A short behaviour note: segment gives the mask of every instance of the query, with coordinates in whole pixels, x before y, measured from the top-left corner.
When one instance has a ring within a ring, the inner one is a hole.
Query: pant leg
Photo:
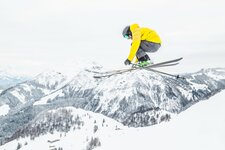
[[[144,56],[147,55],[145,51],[140,47],[137,52],[136,55],[137,59],[139,59]]]
[[[157,43],[155,43],[147,41],[142,41],[140,45],[141,49],[142,49],[146,52],[148,52],[152,53],[157,51],[161,46],[161,44]]]
[[[148,52],[152,53],[157,51],[161,46],[161,44],[157,43],[155,43],[147,41],[141,41],[140,47],[139,48],[136,54],[136,56],[138,59],[148,54],[145,53]]]

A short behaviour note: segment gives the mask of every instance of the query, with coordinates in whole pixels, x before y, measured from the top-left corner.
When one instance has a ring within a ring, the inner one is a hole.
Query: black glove
[[[130,65],[131,63],[131,61],[127,59],[124,61],[125,66],[126,65]]]

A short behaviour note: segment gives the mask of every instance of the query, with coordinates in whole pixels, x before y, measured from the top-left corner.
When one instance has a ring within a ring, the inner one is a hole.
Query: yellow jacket
[[[160,43],[161,45],[161,40],[157,33],[153,30],[148,28],[140,28],[138,24],[132,24],[130,27],[130,29],[132,33],[132,45],[130,51],[130,53],[128,57],[128,60],[132,61],[133,60],[135,56],[137,51],[138,51],[141,41],[144,40],[156,43]]]

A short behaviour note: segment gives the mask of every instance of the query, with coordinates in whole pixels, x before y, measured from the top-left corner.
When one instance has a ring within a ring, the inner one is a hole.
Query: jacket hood
[[[137,28],[139,28],[139,25],[137,24],[131,24],[130,27],[131,32],[132,32]]]

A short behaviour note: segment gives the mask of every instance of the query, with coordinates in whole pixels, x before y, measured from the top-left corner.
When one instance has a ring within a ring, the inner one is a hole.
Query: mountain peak
[[[43,72],[35,77],[34,80],[36,83],[47,86],[52,87],[56,86],[61,83],[67,80],[67,76],[66,76],[59,72],[53,70],[50,70]]]
[[[45,72],[39,75],[31,81],[24,83],[9,90],[0,95],[0,99],[1,105],[9,105],[11,109],[7,115],[0,117],[0,121],[2,120],[3,124],[0,128],[0,137],[9,137],[17,130],[18,126],[22,128],[26,124],[30,122],[29,118],[36,118],[39,114],[48,110],[52,110],[63,107],[73,107],[82,109],[86,111],[91,111],[95,113],[99,113],[117,121],[127,126],[140,127],[153,125],[161,122],[170,120],[172,116],[185,110],[201,100],[205,100],[222,90],[225,89],[225,69],[219,68],[204,69],[194,73],[183,74],[184,79],[182,78],[177,79],[164,75],[158,73],[140,69],[125,73],[98,79],[94,78],[95,73],[106,69],[99,66],[92,65],[87,69],[86,67],[75,73],[72,79],[67,77],[60,72],[52,71]],[[19,118],[12,122],[8,118]],[[24,100],[20,100],[21,96]]]

